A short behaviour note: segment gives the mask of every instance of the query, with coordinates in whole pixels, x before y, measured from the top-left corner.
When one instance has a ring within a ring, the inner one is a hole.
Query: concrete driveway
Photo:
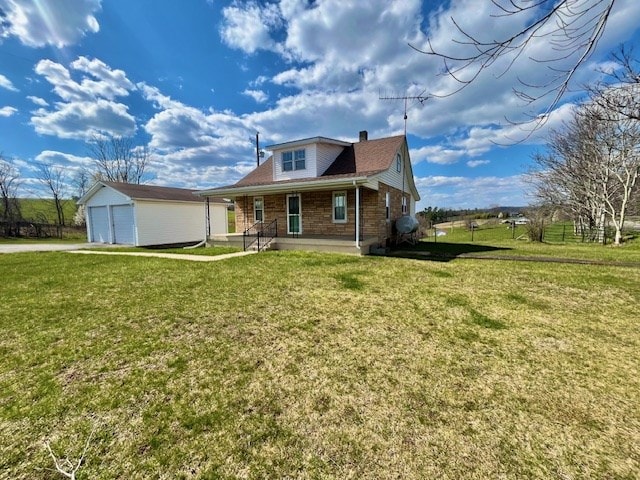
[[[96,243],[95,244],[89,243],[78,243],[74,244],[68,243],[69,244],[61,243],[26,243],[22,244],[0,244],[0,254],[5,253],[33,252],[44,251],[58,251],[77,250],[90,247],[95,247],[104,246],[104,244]]]

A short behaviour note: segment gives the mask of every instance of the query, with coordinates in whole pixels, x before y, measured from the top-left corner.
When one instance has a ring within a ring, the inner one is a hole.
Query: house
[[[87,234],[89,242],[96,242],[142,246],[188,243],[202,241],[211,234],[222,234],[227,232],[227,203],[221,199],[206,200],[194,194],[195,190],[104,181],[97,181],[77,203],[86,206]]]
[[[198,194],[207,198],[230,198],[235,201],[236,223],[236,234],[214,235],[209,239],[214,243],[246,243],[248,237],[265,230],[273,231],[272,249],[319,249],[367,254],[371,247],[386,246],[395,239],[395,221],[403,215],[415,215],[415,203],[420,198],[415,185],[406,137],[402,135],[369,140],[367,131],[361,131],[358,142],[354,143],[322,137],[309,138],[287,142],[266,147],[273,155],[234,185],[202,191]]]

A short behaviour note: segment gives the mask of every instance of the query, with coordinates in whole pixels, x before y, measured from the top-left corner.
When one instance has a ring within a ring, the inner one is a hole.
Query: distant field
[[[459,259],[439,261],[275,251],[206,264],[148,258],[52,253],[3,255],[1,259],[0,360],[0,479],[60,479],[43,445],[48,439],[57,455],[76,460],[93,431],[78,479],[350,478],[355,479],[521,479],[636,478],[640,468],[640,330],[638,326],[640,267]],[[536,245],[508,239],[495,245],[475,243],[479,249],[558,256],[563,253],[616,262],[640,256],[638,245],[631,243],[621,248],[586,245]],[[446,248],[471,249],[464,242]]]
[[[53,200],[28,198],[21,198],[19,201],[21,213],[24,219],[34,221],[45,223],[57,223],[57,214]],[[75,201],[70,199],[64,202],[65,223],[70,225],[77,208]]]
[[[618,247],[582,242],[581,238],[572,236],[572,224],[557,223],[548,228],[547,237],[553,240],[542,243],[531,242],[527,239],[525,226],[516,226],[515,231],[502,224],[482,225],[473,232],[462,227],[438,229],[446,234],[435,238],[432,233],[414,246],[403,244],[396,246],[396,250],[420,253],[425,252],[447,256],[471,253],[477,256],[523,257],[531,256],[594,260],[640,262],[640,239],[631,239]]]

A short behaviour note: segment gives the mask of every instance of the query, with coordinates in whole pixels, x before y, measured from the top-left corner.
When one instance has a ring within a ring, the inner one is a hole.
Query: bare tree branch
[[[150,159],[150,154],[147,146],[135,146],[131,137],[93,137],[88,146],[90,154],[93,157],[96,169],[95,176],[96,180],[102,180],[138,184],[142,182],[147,167]]]
[[[20,181],[20,174],[18,169],[0,153],[0,220],[4,220],[4,232],[5,236],[12,236],[17,235],[17,226],[14,224],[21,219],[21,214],[17,197],[17,193]]]
[[[38,180],[48,191],[52,196],[52,200],[56,210],[58,225],[65,226],[64,206],[66,202],[65,197],[67,193],[67,180],[65,172],[63,168],[59,166],[54,166],[47,163],[38,163]]]
[[[513,87],[514,95],[528,104],[541,100],[549,99],[542,113],[531,117],[526,123],[507,120],[514,124],[533,123],[533,131],[542,125],[567,92],[576,73],[594,51],[609,19],[615,0],[491,0],[499,13],[491,16],[509,21],[516,21],[521,18],[529,19],[524,27],[502,39],[483,40],[480,36],[466,30],[453,18],[454,29],[461,38],[452,40],[454,44],[469,47],[470,53],[456,55],[435,49],[429,38],[425,49],[409,44],[415,51],[442,59],[445,74],[461,86],[439,97],[452,96],[476,81],[482,73],[500,59],[509,58],[508,62],[498,76],[502,76],[513,67],[515,61],[523,55],[535,40],[546,40],[550,47],[547,51],[551,54],[545,58],[530,56],[533,61],[545,66],[553,74],[550,81],[538,84],[520,79],[520,87]]]
[[[96,429],[95,424],[87,439],[81,455],[75,464],[68,458],[61,459],[54,454],[49,441],[45,441],[44,445],[53,461],[57,472],[72,480],[76,480],[76,475],[82,464],[86,456],[91,441]]]

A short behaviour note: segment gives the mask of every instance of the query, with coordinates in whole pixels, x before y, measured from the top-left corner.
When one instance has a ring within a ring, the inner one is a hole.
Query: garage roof
[[[82,198],[78,201],[79,205],[84,203],[102,187],[109,187],[129,197],[134,200],[153,200],[168,201],[191,202],[201,203],[204,199],[194,194],[197,190],[151,185],[133,184],[120,182],[100,181],[95,183]],[[228,203],[221,199],[216,201],[210,200],[215,203]]]

